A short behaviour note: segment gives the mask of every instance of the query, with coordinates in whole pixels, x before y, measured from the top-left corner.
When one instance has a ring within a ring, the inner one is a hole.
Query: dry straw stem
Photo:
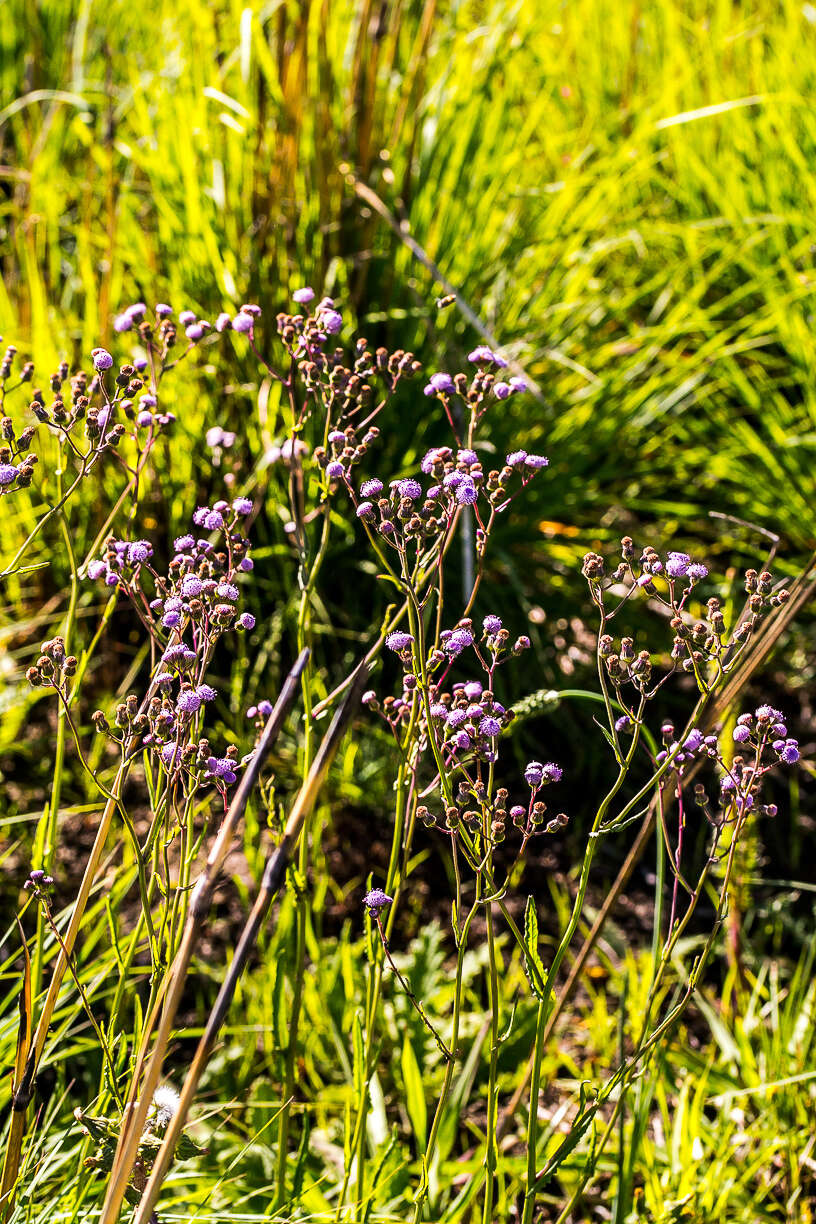
[[[164,993],[166,998],[151,1058],[142,1083],[140,1071],[155,1017],[154,1012],[146,1026],[139,1060],[132,1079],[130,1094],[125,1106],[119,1139],[112,1166],[111,1178],[101,1219],[117,1219],[158,1079],[185,983],[190,962],[209,911],[215,882],[229,851],[237,827],[267,756],[278,736],[298,689],[301,677],[310,653],[306,648],[298,657],[285,682],[253,756],[234,795],[192,895],[182,940],[170,970]]]
[[[733,675],[703,715],[702,724],[708,729],[719,720],[766,659],[781,635],[800,610],[816,592],[816,552],[790,588],[790,599],[781,605],[767,623],[764,630],[749,647]],[[635,839],[571,967],[570,972],[548,1018],[543,1037],[544,1044],[549,1041],[564,1008],[573,994],[585,965],[612,910],[646,848],[654,826],[657,807],[653,800]],[[534,1055],[532,1055],[524,1074],[499,1121],[497,1132],[500,1138],[506,1133],[522,1101],[532,1076]],[[699,769],[699,761],[689,775],[689,781]]]
[[[273,899],[282,883],[291,854],[297,843],[307,817],[314,805],[348,723],[358,704],[368,675],[364,662],[358,669],[353,683],[322,741],[306,780],[296,799],[279,845],[267,861],[259,893],[241,936],[234,957],[216,1000],[183,1088],[178,1108],[169,1125],[136,1217],[138,1222],[151,1220],[153,1208],[200,1079],[214,1045],[245,964]],[[114,1162],[110,1183],[99,1224],[112,1224],[118,1217],[154,1091],[159,1079],[174,1017],[183,988],[190,957],[181,958],[187,946],[192,953],[193,943],[201,929],[206,912],[197,900],[202,895],[196,887],[181,948],[174,964],[165,1010],[137,1104],[131,1106],[127,1136],[123,1131]],[[244,777],[245,786],[242,810],[260,769],[259,751]],[[303,652],[299,661],[301,668],[308,652]],[[237,793],[230,810],[240,800]]]

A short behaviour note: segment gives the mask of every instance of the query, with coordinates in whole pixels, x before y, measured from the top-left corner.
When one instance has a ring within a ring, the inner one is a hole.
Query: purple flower
[[[113,359],[110,353],[103,348],[94,348],[91,354],[93,365],[98,372],[103,372],[111,368],[113,364]]]
[[[687,573],[691,560],[688,554],[680,552],[669,552],[666,566],[666,571],[669,576],[673,578],[682,577]]]
[[[383,482],[377,478],[370,478],[361,484],[360,492],[363,497],[370,497],[379,495],[383,489]]]
[[[410,499],[415,499],[421,496],[422,491],[421,486],[415,479],[410,478],[398,481],[396,486],[400,496]]]
[[[493,392],[496,398],[500,400],[505,400],[511,395],[513,390],[509,383],[502,381],[494,383]]]
[[[168,770],[180,760],[181,752],[180,748],[175,743],[168,743],[161,748],[160,755],[165,766]]]
[[[181,622],[181,616],[176,612],[172,611],[165,614],[162,619],[162,626],[167,629],[175,629]]]
[[[240,593],[238,587],[231,583],[227,582],[221,582],[216,589],[216,593],[220,598],[232,601],[237,601]]]
[[[455,390],[455,385],[453,379],[448,373],[442,372],[437,372],[430,377],[429,381],[429,385],[437,392],[453,393]]]
[[[468,715],[464,709],[458,708],[448,712],[446,720],[447,724],[451,729],[455,729],[467,721]]]
[[[542,785],[544,774],[544,766],[539,761],[530,761],[526,767],[524,772],[524,776],[531,788],[536,789]]]
[[[226,312],[221,312],[218,316],[215,323],[215,330],[220,333],[222,333],[226,330],[231,329],[232,323],[231,316]]]
[[[459,505],[474,505],[478,499],[478,491],[472,480],[466,480],[457,487],[455,493],[455,499]]]
[[[482,684],[478,681],[470,681],[465,684],[463,690],[464,693],[467,698],[472,701],[478,701],[482,694],[483,690]]]
[[[114,330],[118,333],[123,333],[129,331],[133,326],[134,320],[126,312],[115,317],[113,324]]]
[[[392,631],[385,639],[385,643],[393,652],[399,652],[408,648],[413,639],[412,635],[402,631]]]
[[[502,620],[497,616],[489,613],[483,620],[483,629],[486,634],[493,635],[499,632],[502,627]]]
[[[369,518],[374,516],[374,509],[373,504],[369,501],[364,501],[358,504],[356,511],[356,517],[363,519]]]
[[[155,408],[157,404],[157,397],[151,393],[146,393],[140,397],[140,406],[144,409],[148,409]]]
[[[507,455],[506,460],[507,466],[516,467],[523,465],[527,459],[527,452],[523,450],[518,450]]]
[[[448,712],[447,707],[441,703],[435,703],[430,706],[430,714],[432,718],[441,720],[442,719],[446,719]]]
[[[235,513],[242,516],[246,516],[251,513],[253,506],[251,499],[244,497],[238,497],[232,503],[232,508]]]
[[[251,613],[244,612],[237,619],[236,624],[239,629],[250,631],[255,627],[256,621],[255,617]]]
[[[320,320],[320,324],[328,334],[333,335],[339,333],[343,324],[341,313],[331,309],[321,312]]]
[[[326,473],[329,478],[334,479],[342,478],[346,472],[342,462],[336,460],[327,464],[326,469]]]
[[[451,742],[458,751],[467,751],[471,746],[471,738],[467,731],[460,729],[452,738]]]
[[[800,758],[800,753],[797,741],[793,740],[788,740],[783,747],[779,755],[784,762],[788,764],[795,764]]]
[[[456,471],[454,471],[447,474],[443,479],[443,484],[445,488],[452,489],[456,489],[467,479],[463,473]]]
[[[470,465],[478,463],[478,457],[475,451],[471,450],[459,450],[457,457],[458,461]]]
[[[194,322],[185,329],[185,333],[188,339],[195,343],[204,336],[206,329],[202,322]]]
[[[624,714],[617,719],[614,724],[616,732],[621,733],[630,729],[631,725],[631,720],[628,715]]]
[[[683,742],[683,749],[688,752],[692,753],[697,751],[703,743],[703,737],[702,732],[695,728],[689,734]]]
[[[251,572],[254,568],[254,561],[249,557],[243,557],[238,564],[238,569],[244,572]]]
[[[200,684],[195,691],[202,702],[209,702],[215,699],[217,695],[217,691],[211,686],[207,684]]]
[[[514,392],[519,392],[517,393],[525,392],[528,388],[526,381],[522,378],[517,376],[510,378],[509,383]]]
[[[173,313],[173,307],[165,303],[158,303],[155,307],[155,312],[157,316],[161,318],[169,316]]]
[[[174,541],[174,547],[177,552],[184,552],[189,551],[195,546],[195,539],[190,533],[176,538]]]
[[[688,568],[686,576],[693,582],[700,581],[707,577],[709,572],[707,566],[701,563],[693,563]]]
[[[185,327],[194,322],[195,322],[197,316],[194,312],[188,309],[181,312],[178,317],[179,324]]]
[[[481,345],[468,354],[467,360],[473,364],[494,364],[499,368],[505,368],[507,364],[505,359],[485,345]]]
[[[207,770],[205,776],[221,779],[225,784],[233,784],[236,780],[236,775],[234,771],[235,763],[231,758],[217,758],[211,755],[207,761]]]
[[[18,474],[18,469],[14,464],[0,463],[0,486],[6,486],[12,483],[16,478]]]
[[[550,782],[556,782],[560,781],[563,773],[563,769],[554,763],[550,762],[543,767],[543,772],[544,778]]]
[[[94,560],[89,563],[87,570],[88,577],[93,580],[96,580],[102,577],[107,571],[107,567],[106,563],[100,560]]]
[[[479,731],[481,735],[492,737],[499,735],[501,728],[501,723],[495,718],[490,716],[486,716],[479,722]]]
[[[375,915],[392,904],[393,898],[385,893],[381,888],[374,888],[367,893],[363,899],[363,904],[371,914]]]
[[[127,553],[128,561],[131,565],[139,564],[148,560],[153,554],[153,549],[150,543],[144,540],[138,540],[131,543],[128,547]]]
[[[240,311],[254,318],[259,318],[262,314],[262,308],[256,304],[250,303],[241,304]]]
[[[447,653],[453,656],[457,655],[466,648],[472,645],[474,640],[472,632],[468,629],[464,628],[459,628],[451,633],[444,644],[444,648]]]
[[[737,743],[746,743],[750,738],[750,728],[743,724],[735,726],[733,733],[733,740]]]
[[[334,444],[345,446],[347,440],[346,435],[342,430],[334,429],[328,433],[328,441]]]
[[[192,714],[196,712],[200,709],[202,703],[202,699],[196,691],[188,689],[182,691],[179,695],[176,704],[177,710],[183,714]]]
[[[524,461],[524,466],[535,470],[539,470],[550,465],[547,457],[543,456],[528,454]]]
[[[258,713],[265,717],[269,717],[273,711],[273,705],[268,699],[262,699],[258,704]]]
[[[248,333],[252,331],[254,326],[254,321],[251,315],[240,311],[232,320],[232,329],[239,333]]]
[[[224,518],[221,512],[213,509],[214,510],[208,510],[204,518],[203,524],[208,530],[213,531],[221,529],[224,525]]]
[[[196,660],[196,653],[183,643],[178,643],[171,646],[164,652],[163,661],[167,664],[174,665],[181,669],[186,669],[192,666]]]
[[[293,300],[299,304],[308,304],[315,298],[315,292],[311,287],[305,286],[294,291],[293,295]]]

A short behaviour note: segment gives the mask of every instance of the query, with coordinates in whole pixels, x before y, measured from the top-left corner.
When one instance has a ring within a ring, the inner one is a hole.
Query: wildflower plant
[[[370,878],[359,911],[366,955],[344,1124],[342,1168],[329,1206],[336,1221],[360,1219],[375,1200],[388,1150],[370,1158],[367,1123],[397,993],[432,1044],[439,1085],[404,1196],[415,1224],[457,1209],[441,1170],[453,1097],[464,1060],[469,957],[481,940],[486,983],[483,1147],[457,1194],[489,1224],[503,1211],[500,1137],[522,1099],[501,1115],[500,1055],[515,1022],[501,983],[514,961],[524,968],[531,1025],[519,1218],[532,1224],[541,1194],[591,1129],[593,1147],[558,1218],[566,1219],[592,1175],[631,1085],[683,1015],[711,955],[726,908],[736,846],[752,813],[775,814],[765,787],[770,771],[795,768],[801,752],[782,712],[766,704],[738,716],[728,743],[713,720],[717,699],[740,671],[767,618],[784,616],[789,593],[766,570],[746,572],[743,613],[725,612],[704,564],[679,549],[638,548],[627,535],[612,562],[591,551],[582,561],[589,605],[594,609],[600,730],[608,750],[613,780],[580,814],[588,829],[570,909],[546,960],[539,939],[540,898],[518,904],[526,865],[543,841],[558,839],[571,818],[558,786],[581,766],[541,745],[521,769],[509,747],[518,722],[506,669],[530,669],[533,648],[521,625],[506,625],[483,589],[491,543],[505,516],[521,514],[530,482],[547,480],[548,457],[518,448],[496,463],[489,430],[502,403],[528,389],[499,352],[479,344],[457,370],[424,373],[413,352],[376,347],[353,335],[337,302],[303,285],[269,326],[254,303],[218,315],[213,325],[191,311],[134,303],[115,318],[116,345],[131,346],[127,360],[95,347],[85,372],[63,366],[50,378],[50,396],[32,391],[29,425],[3,415],[0,496],[29,496],[38,467],[34,436],[46,433],[60,454],[48,507],[3,569],[5,579],[24,571],[26,552],[51,518],[57,519],[69,559],[72,591],[64,623],[26,670],[32,693],[57,703],[57,761],[41,844],[50,848],[25,881],[24,906],[36,907],[36,976],[17,1061],[2,1191],[6,1205],[18,1192],[27,1113],[64,977],[69,973],[104,1054],[97,1098],[75,1116],[87,1140],[84,1162],[105,1184],[101,1224],[114,1224],[125,1199],[136,1206],[136,1224],[150,1222],[170,1160],[202,1156],[180,1129],[249,953],[289,862],[293,912],[275,1124],[274,1209],[281,1210],[301,1193],[305,1128],[296,1136],[305,985],[314,941],[309,894],[323,865],[315,804],[348,712],[318,748],[318,717],[362,683],[360,670],[319,701],[314,615],[335,524],[350,523],[392,600],[367,645],[364,664],[376,676],[362,697],[364,726],[378,722],[395,760],[388,863],[381,881]],[[141,529],[139,507],[157,441],[175,422],[167,375],[204,342],[219,353],[229,338],[280,394],[283,426],[271,458],[283,473],[285,540],[298,602],[293,648],[299,657],[282,711],[268,695],[244,711],[245,743],[226,743],[215,718],[224,696],[213,682],[212,662],[240,634],[257,630],[244,598],[254,572],[250,525],[263,500],[231,457],[236,436],[213,423],[206,435],[214,472],[223,476],[224,496],[190,508],[187,529],[170,541]],[[607,1079],[582,1094],[562,1140],[540,1133],[538,1107],[548,1026],[560,1005],[561,971],[584,912],[593,862],[601,843],[646,820],[655,820],[659,849],[652,964],[647,996],[628,1050]],[[267,820],[274,849],[255,905],[182,1095],[158,1086],[170,1031],[214,885],[266,752],[298,684],[302,714],[297,743],[301,787],[288,821]],[[140,903],[107,1019],[81,985],[76,945],[111,831],[122,823]],[[420,827],[428,830],[451,871],[450,996],[444,1015],[418,994],[397,948]],[[103,807],[83,876],[63,927],[52,912],[61,780],[70,741],[86,784]],[[414,471],[388,472],[379,456],[380,430],[399,393],[408,393],[449,428],[448,443],[427,449]],[[85,709],[83,687],[91,661],[119,616],[138,626],[143,653],[123,697],[109,708]],[[84,559],[73,552],[69,502],[104,463],[115,465],[122,490]],[[703,895],[712,903],[705,941],[671,997],[667,988]],[[33,380],[33,368],[9,349],[0,368],[0,401]],[[79,590],[95,590],[106,599],[98,624],[82,646],[77,621]],[[138,952],[150,960],[147,993],[130,1019],[123,999]],[[672,683],[694,696],[682,725],[664,719],[661,698]],[[448,576],[455,541],[469,551],[469,585],[458,603]],[[708,839],[702,865],[688,850],[690,823]],[[46,938],[59,946],[43,998]],[[643,624],[659,623],[657,639],[645,639]],[[207,849],[210,814],[221,828]],[[196,884],[198,855],[208,862]]]

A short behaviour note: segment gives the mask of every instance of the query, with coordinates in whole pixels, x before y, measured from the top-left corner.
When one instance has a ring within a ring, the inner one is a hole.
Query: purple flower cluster
[[[107,586],[115,587],[121,583],[128,584],[135,580],[141,566],[149,562],[153,555],[152,545],[147,540],[124,541],[110,537],[107,541],[103,559],[93,560],[87,566],[87,576],[93,580],[103,579]]]
[[[468,753],[488,763],[497,759],[496,741],[513,716],[479,680],[454,683],[449,693],[435,693],[430,709],[430,715],[443,744],[456,759]]]

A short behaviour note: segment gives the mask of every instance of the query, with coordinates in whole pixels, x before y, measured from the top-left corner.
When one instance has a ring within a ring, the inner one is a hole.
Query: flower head
[[[93,348],[91,355],[94,367],[99,372],[103,372],[111,368],[113,364],[113,359],[111,354],[103,348]]]
[[[408,648],[413,639],[411,634],[401,631],[393,631],[385,638],[385,643],[392,651],[399,652]]]
[[[363,904],[373,916],[393,903],[393,898],[387,894],[380,888],[373,888],[363,897]]]

